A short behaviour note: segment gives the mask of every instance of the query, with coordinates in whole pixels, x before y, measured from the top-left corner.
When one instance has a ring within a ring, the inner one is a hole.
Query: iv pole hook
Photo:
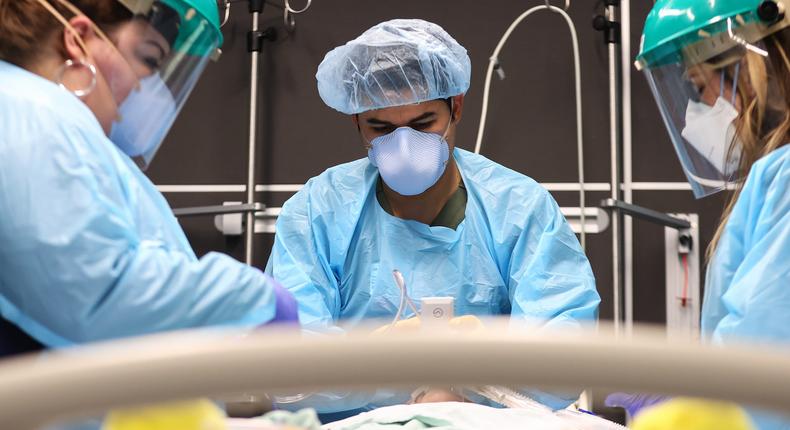
[[[223,21],[220,25],[220,28],[224,27],[227,23],[229,19],[231,6],[230,0],[225,0],[223,1],[224,11],[224,17]]]

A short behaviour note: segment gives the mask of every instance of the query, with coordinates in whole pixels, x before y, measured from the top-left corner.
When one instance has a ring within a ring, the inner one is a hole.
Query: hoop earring
[[[78,97],[84,97],[91,93],[95,88],[97,84],[97,71],[95,66],[81,59],[76,62],[70,59],[68,59],[60,66],[56,75],[56,83],[62,88],[72,93]],[[76,90],[72,90],[66,87],[62,82],[64,75],[69,68],[85,68],[89,70],[91,74],[91,80],[87,87]]]

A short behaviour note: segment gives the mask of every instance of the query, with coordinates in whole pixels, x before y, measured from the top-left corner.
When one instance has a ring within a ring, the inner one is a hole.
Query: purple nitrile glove
[[[671,397],[662,395],[642,394],[635,394],[616,392],[606,397],[605,401],[605,405],[609,407],[620,407],[626,410],[629,416],[633,418],[642,410],[656,405],[663,402],[671,399]]]
[[[279,323],[299,324],[298,311],[298,306],[297,302],[291,293],[287,290],[278,282],[272,278],[270,278],[269,286],[271,284],[275,296],[276,308],[274,318],[266,324]]]

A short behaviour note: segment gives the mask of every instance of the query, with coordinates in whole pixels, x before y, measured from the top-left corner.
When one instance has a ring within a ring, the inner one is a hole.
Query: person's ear
[[[452,102],[453,107],[452,118],[453,122],[458,123],[462,116],[465,94],[461,94],[456,96],[452,97]]]
[[[85,59],[89,55],[86,45],[89,39],[95,36],[91,22],[86,16],[75,16],[69,22],[71,28],[65,28],[63,34],[63,40],[65,51],[67,58],[76,61]]]

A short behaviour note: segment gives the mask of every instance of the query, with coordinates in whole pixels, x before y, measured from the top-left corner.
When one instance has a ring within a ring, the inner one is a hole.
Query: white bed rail
[[[664,333],[644,333],[631,340],[617,340],[610,334],[592,332],[575,336],[552,334],[541,336],[516,335],[503,328],[464,335],[426,332],[406,336],[392,333],[381,336],[351,333],[342,337],[304,337],[291,333],[268,330],[246,335],[224,332],[179,333],[122,341],[0,362],[0,429],[31,429],[45,421],[104,411],[115,407],[199,396],[249,391],[294,391],[331,388],[366,388],[427,385],[468,385],[489,384],[567,388],[583,387],[717,398],[782,410],[790,410],[790,352],[748,346],[721,348],[667,342]]]

